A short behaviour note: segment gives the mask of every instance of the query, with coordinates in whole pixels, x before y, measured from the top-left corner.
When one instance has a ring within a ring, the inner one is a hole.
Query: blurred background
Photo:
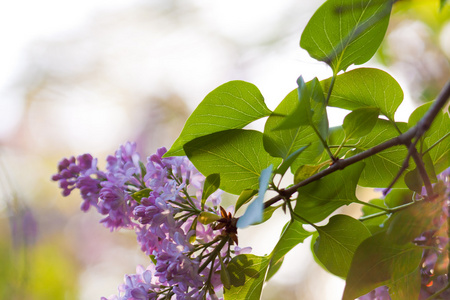
[[[46,0],[19,0],[0,3],[0,37],[2,41],[0,66],[0,299],[96,299],[116,293],[125,273],[135,273],[136,264],[148,265],[149,261],[139,250],[133,232],[110,232],[99,223],[100,216],[95,212],[82,213],[79,209],[81,202],[76,192],[68,198],[62,197],[56,183],[49,181],[61,158],[90,152],[104,166],[106,157],[127,141],[136,141],[143,159],[162,146],[169,148],[181,130],[188,116],[207,93],[225,82],[236,79],[248,81],[258,86],[271,110],[296,86],[296,79],[301,74],[307,81],[317,76],[321,79],[331,76],[331,71],[323,64],[313,60],[298,46],[301,33],[309,19],[323,1],[293,0],[268,1],[136,0],[89,0],[68,1]],[[406,121],[410,111],[423,102],[433,100],[450,76],[450,10],[448,5],[439,13],[439,0],[401,1],[396,4],[386,38],[376,56],[366,65],[384,69],[397,79],[405,92],[405,100],[396,116],[398,121]],[[321,270],[314,262],[310,253],[309,239],[288,254],[281,270],[265,287],[263,299],[328,299],[340,299],[345,282]],[[240,246],[252,246],[256,255],[268,254],[274,247],[286,218],[280,213],[264,225],[239,232]],[[330,109],[330,125],[339,125],[346,112]],[[359,207],[345,208],[357,216]],[[361,191],[361,198],[375,196]],[[257,123],[252,127],[262,129],[262,123]]]

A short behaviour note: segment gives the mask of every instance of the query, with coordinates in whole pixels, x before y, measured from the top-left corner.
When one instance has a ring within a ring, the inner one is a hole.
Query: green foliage
[[[317,257],[328,270],[335,275],[346,278],[355,251],[359,244],[371,235],[369,231],[361,222],[346,215],[336,215],[331,217],[327,225],[316,227],[319,234],[314,246],[314,251]]]
[[[399,279],[409,274],[415,270],[419,264],[421,258],[422,252],[421,248],[410,243],[406,244],[397,244],[386,236],[385,233],[381,232],[370,237],[362,242],[356,250],[349,271],[343,296],[343,300],[352,300],[369,292],[376,287],[393,283],[400,284]],[[403,285],[402,289],[406,288]],[[403,282],[407,285],[409,283]]]
[[[184,155],[183,145],[199,137],[230,129],[239,129],[244,127],[253,121],[269,115],[271,113],[264,103],[264,99],[259,90],[252,84],[242,81],[231,81],[220,86],[206,96],[188,119],[179,137],[164,157]]]
[[[421,285],[421,279],[419,267],[418,266],[409,273],[398,275],[398,277],[394,269],[393,278],[388,285],[390,293],[391,300],[417,299],[419,298],[420,291]]]
[[[403,102],[403,92],[396,80],[387,73],[381,70],[370,68],[360,68],[349,71],[337,76],[333,87],[333,91],[327,105],[350,110],[367,107],[379,108],[381,114],[385,115],[389,120],[394,120],[394,115],[398,107]],[[330,88],[332,79],[331,78],[321,82],[324,92]]]
[[[429,130],[424,135],[423,144],[425,145],[420,148],[429,154],[436,173],[440,173],[447,168],[450,163],[450,134],[449,130],[450,126],[450,119],[447,108],[447,111],[443,112],[439,112]],[[417,108],[411,115],[408,121],[408,126],[411,127],[421,119],[429,109],[432,103],[427,103]]]
[[[383,199],[373,199],[368,202],[374,206],[363,206],[362,209],[363,217],[373,216],[368,219],[363,219],[363,224],[364,224],[369,231],[373,234],[385,230],[382,226],[389,217],[385,214],[379,214],[383,211],[378,208],[373,207],[376,206],[387,209]]]
[[[220,276],[225,288],[225,299],[260,299],[263,284],[275,274],[282,265],[285,255],[294,247],[312,235],[312,250],[317,263],[332,274],[347,279],[343,300],[357,298],[380,286],[387,285],[392,299],[417,299],[421,289],[421,258],[424,249],[412,242],[424,232],[443,233],[436,223],[442,216],[445,186],[436,176],[450,166],[450,120],[444,98],[421,106],[412,113],[407,124],[396,122],[394,117],[403,99],[403,91],[395,79],[384,71],[372,68],[359,68],[343,73],[350,65],[366,63],[383,41],[394,0],[328,0],[316,11],[302,34],[300,44],[312,57],[329,64],[334,74],[331,78],[320,81],[316,78],[306,83],[301,75],[297,80],[298,88],[289,93],[272,112],[268,110],[258,89],[250,83],[239,81],[226,83],[210,93],[190,116],[182,132],[166,156],[186,154],[196,167],[207,177],[201,203],[218,188],[239,196],[235,203],[235,212],[249,204],[243,216],[233,219],[239,229],[267,221],[280,206],[291,218],[284,228],[277,244],[269,256],[239,255],[229,261],[219,256],[221,267]],[[385,198],[362,202],[355,196],[357,186],[389,189]],[[329,128],[326,106],[350,110],[341,126]],[[346,215],[329,216],[343,205],[362,205],[362,217],[358,220]],[[241,129],[251,122],[269,115],[262,132]],[[198,217],[199,223],[208,224],[218,220],[219,216],[211,213],[201,213]],[[283,178],[289,168],[294,175],[293,181],[283,186]],[[317,230],[311,233],[303,228],[304,223],[311,225]],[[269,189],[277,194],[270,199],[263,199]],[[138,202],[147,192],[132,195]],[[435,116],[430,112],[435,104],[437,108]],[[328,218],[326,225],[317,225]],[[439,261],[446,261],[441,253]],[[449,95],[450,86],[444,88]]]
[[[373,129],[378,119],[379,109],[374,107],[366,107],[362,108],[356,109],[350,113],[346,116],[343,123],[343,127],[345,134],[345,140],[349,140],[355,138],[360,138],[370,133]]]
[[[405,146],[395,146],[378,153],[364,160],[366,166],[361,175],[360,181],[358,183],[359,185],[367,187],[379,187],[377,188],[387,187],[395,176],[402,166],[404,160],[407,155],[408,151]],[[394,124],[386,120],[378,119],[377,122],[371,132],[367,135],[361,138],[356,145],[355,150],[351,151],[352,155],[365,151],[372,148],[377,145],[398,135],[397,128],[403,132],[407,130],[406,124],[402,123],[398,123]],[[395,187],[405,187],[403,181],[399,180]],[[412,170],[414,165],[412,161],[407,170]]]
[[[439,217],[442,212],[442,203],[436,202],[429,202],[421,201],[415,205],[407,208],[399,212],[393,217],[389,227],[387,230],[387,234],[391,240],[399,244],[411,242],[423,232],[427,230],[437,230],[434,219]]]
[[[220,174],[216,173],[215,173],[208,175],[205,180],[203,190],[201,201],[202,207],[202,211],[206,201],[209,196],[219,189],[220,183]]]
[[[319,180],[298,189],[299,194],[295,208],[295,212],[310,222],[320,222],[328,216],[339,207],[358,201],[355,195],[356,186],[360,175],[364,167],[364,163],[357,163],[342,170],[333,173]]]
[[[364,0],[328,0],[317,10],[308,23],[301,36],[300,46],[309,52],[310,56],[318,60],[323,61],[330,65],[335,73],[341,70],[345,70],[352,64],[361,64],[366,62],[373,56],[383,40],[388,25],[392,1]]]
[[[264,151],[262,140],[262,133],[250,130],[235,129],[215,133],[195,139],[184,145],[184,149],[187,155],[197,168],[201,172],[206,176],[216,173],[220,169],[221,189],[233,194],[240,194],[243,189],[258,189],[258,182],[261,171],[271,165],[278,165],[280,160],[272,157]]]
[[[284,120],[286,115],[290,113],[293,107],[296,107],[298,102],[298,91],[294,90],[286,96],[284,100],[277,107],[267,120],[264,129],[264,149],[272,156],[286,159],[292,154],[304,147],[308,146],[298,157],[290,167],[295,169],[294,165],[306,164],[313,161],[322,152],[323,148],[314,131],[314,129],[307,125],[289,129],[283,129],[275,130]]]
[[[140,203],[142,198],[146,198],[149,197],[149,196],[152,191],[151,189],[147,188],[134,193],[131,195],[135,201],[136,200],[139,204]]]
[[[246,300],[259,300],[262,291],[262,287],[264,283],[269,262],[269,257],[262,257],[249,254],[243,254],[234,257],[227,267],[230,278],[230,289],[225,289],[224,296],[226,300],[230,299],[235,300],[245,299]]]
[[[258,191],[257,190],[249,189],[244,189],[241,193],[239,197],[236,202],[235,211],[236,212],[238,211],[240,207],[250,201],[254,195],[256,195]]]

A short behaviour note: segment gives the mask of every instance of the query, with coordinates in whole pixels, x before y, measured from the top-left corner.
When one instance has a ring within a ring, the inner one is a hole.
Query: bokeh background
[[[296,78],[301,74],[307,81],[316,76],[322,79],[331,76],[331,71],[323,64],[313,60],[298,46],[301,33],[310,17],[323,1],[295,0],[266,1],[138,0],[88,0],[68,1],[46,0],[3,1],[0,5],[0,38],[2,42],[0,60],[0,299],[96,299],[116,293],[125,273],[134,273],[136,264],[146,265],[150,262],[139,250],[132,232],[110,232],[98,223],[100,216],[93,211],[84,214],[79,210],[80,198],[74,193],[68,198],[62,197],[56,183],[49,181],[60,158],[89,152],[98,159],[103,167],[105,158],[126,141],[136,141],[143,159],[162,146],[170,147],[191,112],[207,93],[229,80],[239,79],[257,84],[272,110],[295,86]],[[418,104],[432,100],[450,77],[450,10],[448,6],[439,12],[439,0],[398,1],[385,40],[375,58],[367,65],[386,70],[397,79],[405,92],[405,100],[395,117],[400,121],[406,121],[409,114]],[[281,270],[265,287],[263,299],[340,299],[344,285],[343,281],[328,274],[315,264],[310,253],[309,239],[288,254]],[[262,255],[270,252],[277,240],[286,217],[278,213],[267,224],[239,232],[240,246],[252,246],[255,254]],[[329,113],[331,125],[339,125],[346,112],[332,109]],[[376,196],[363,189],[358,195],[366,200]],[[357,216],[359,208],[350,206],[347,211]],[[257,121],[252,127],[261,129],[262,123]]]

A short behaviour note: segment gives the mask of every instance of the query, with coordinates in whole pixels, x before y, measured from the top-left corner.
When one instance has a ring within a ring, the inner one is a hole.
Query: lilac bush
[[[237,246],[236,230],[232,221],[232,206],[226,210],[220,206],[220,189],[214,192],[202,201],[203,189],[205,178],[186,157],[162,158],[167,149],[161,148],[154,154],[147,158],[147,164],[141,162],[134,143],[126,143],[117,150],[114,156],[108,156],[105,171],[97,169],[97,160],[88,154],[62,159],[58,165],[58,172],[51,179],[58,182],[64,196],[69,196],[73,190],[78,189],[83,200],[81,209],[86,212],[93,206],[104,217],[100,222],[112,231],[123,229],[135,230],[138,242],[143,252],[153,260],[146,269],[138,265],[136,274],[125,276],[125,283],[119,287],[119,294],[105,299],[111,300],[186,299],[219,299],[217,293],[222,287],[220,276],[221,265],[229,263],[233,256],[242,253],[248,253],[249,249],[242,249]]]

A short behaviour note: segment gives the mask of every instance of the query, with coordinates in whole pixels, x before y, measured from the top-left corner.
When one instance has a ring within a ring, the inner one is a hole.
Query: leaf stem
[[[333,72],[333,74],[330,84],[327,94],[327,97],[325,101],[325,105],[328,106],[329,98],[330,100],[331,95],[335,82],[337,76],[337,72]]]
[[[356,148],[357,146],[358,145],[350,144],[346,144],[348,145],[342,144],[344,145],[329,145],[329,148]]]
[[[364,202],[360,200],[358,200],[353,203],[356,203],[366,206],[372,207],[386,212],[386,213],[390,213],[390,209],[388,208],[386,208],[376,205],[373,204],[368,202]]]
[[[315,124],[311,124],[311,126],[315,132],[327,152],[329,156],[333,162],[337,161],[336,157],[332,154],[330,148],[329,149],[328,145],[321,135],[320,133],[314,125]]]
[[[296,218],[304,223],[308,224],[312,226],[317,230],[318,228],[318,226],[304,218],[295,212],[292,207],[290,199],[285,199],[286,202],[288,206],[289,210],[291,214],[292,220],[295,220]]]
[[[209,256],[206,260],[199,268],[198,273],[201,273],[207,266],[210,262],[214,260],[216,256],[220,253],[220,251],[229,240],[230,238],[227,236],[225,236],[210,254]]]
[[[405,204],[392,208],[388,208],[387,210],[366,216],[363,216],[359,218],[360,221],[364,221],[370,219],[384,215],[385,215],[397,212],[406,208],[416,203],[416,201],[412,201],[414,202],[409,202]]]
[[[426,150],[422,153],[425,154],[430,151],[430,150],[436,146],[446,138],[450,136],[450,132],[449,132],[442,137]]]

